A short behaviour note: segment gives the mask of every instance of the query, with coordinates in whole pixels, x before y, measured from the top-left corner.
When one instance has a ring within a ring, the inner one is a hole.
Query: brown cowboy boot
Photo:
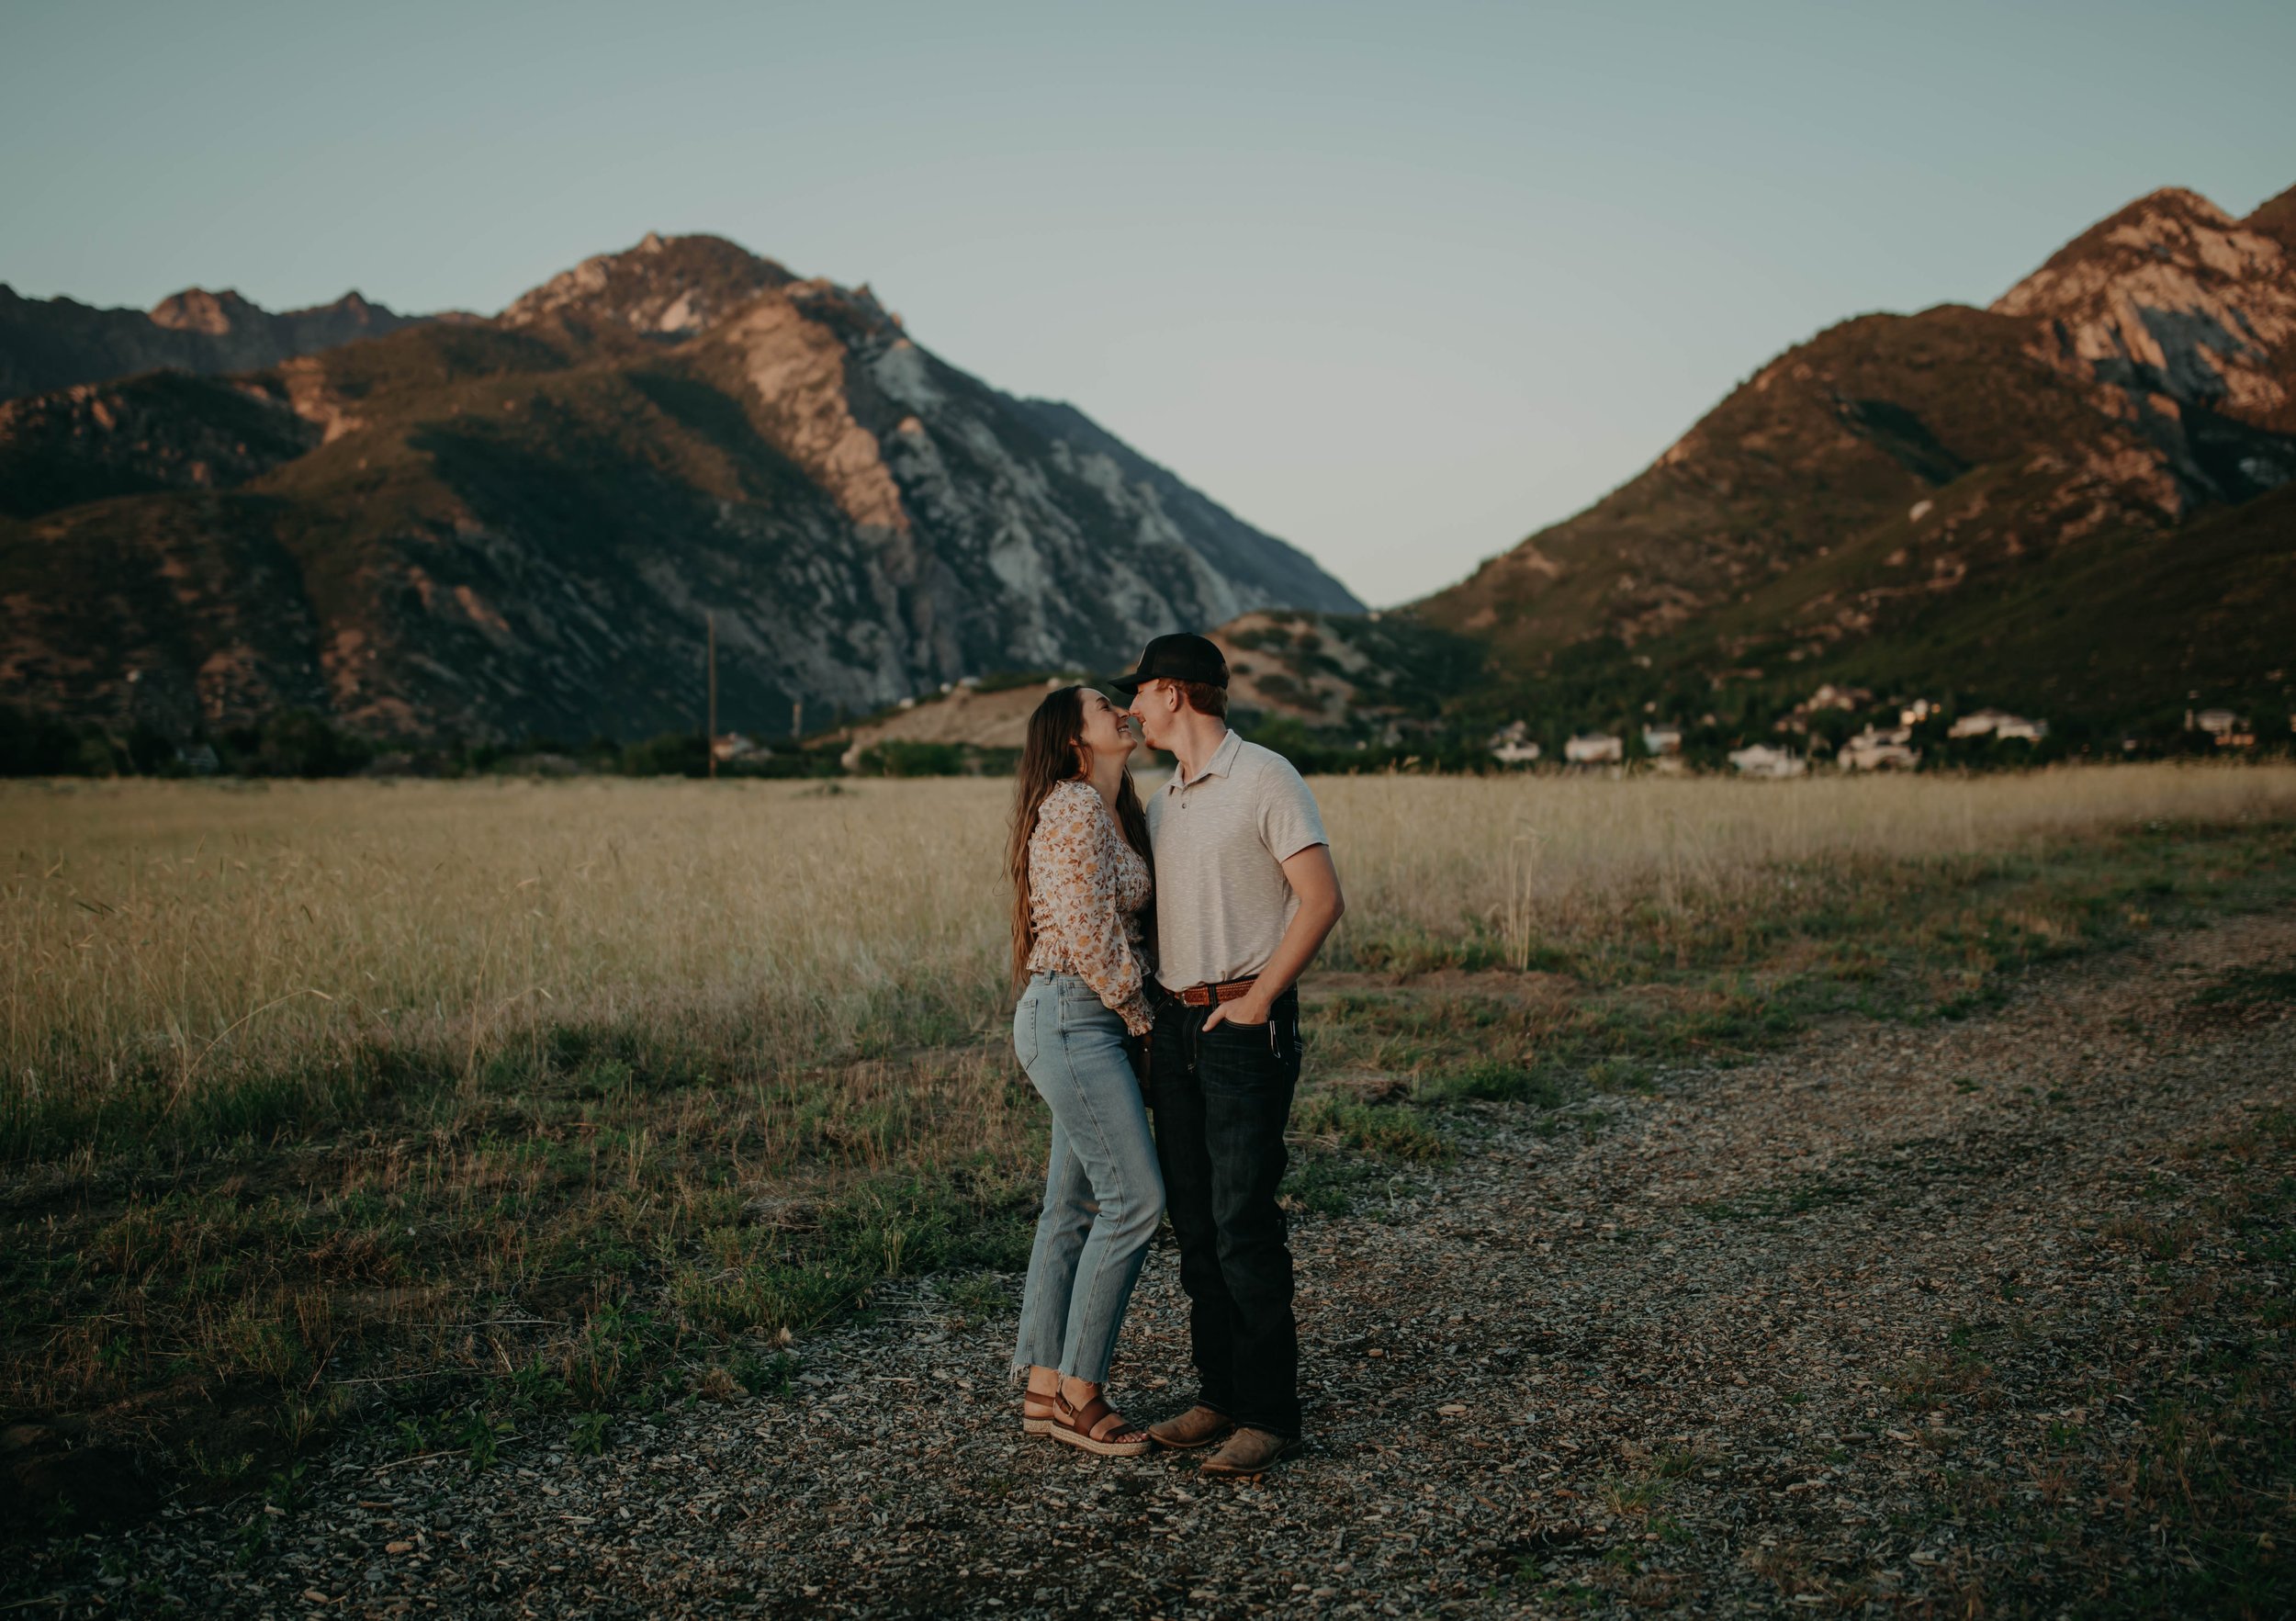
[[[1259,1475],[1300,1446],[1299,1439],[1243,1426],[1235,1431],[1223,1447],[1199,1468],[1200,1475],[1225,1478],[1252,1478]]]
[[[1147,1433],[1159,1447],[1176,1451],[1198,1450],[1221,1441],[1233,1428],[1233,1421],[1211,1407],[1199,1404],[1181,1414],[1151,1426]]]

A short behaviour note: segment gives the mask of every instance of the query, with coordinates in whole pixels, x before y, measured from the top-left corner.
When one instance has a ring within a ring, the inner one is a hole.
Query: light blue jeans
[[[1104,1383],[1123,1315],[1165,1203],[1164,1187],[1141,1088],[1125,1053],[1123,1023],[1079,976],[1033,974],[1015,1010],[1015,1052],[1053,1117],[1046,1190],[1025,1287],[1014,1368],[1053,1367],[1069,1379]]]

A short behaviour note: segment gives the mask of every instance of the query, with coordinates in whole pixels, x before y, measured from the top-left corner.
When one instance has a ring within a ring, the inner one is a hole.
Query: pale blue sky
[[[1000,6],[620,4],[172,5],[0,0],[0,277],[22,293],[144,307],[182,286],[231,287],[274,309],[329,299],[351,286],[400,310],[494,309],[560,268],[655,231],[720,232],[804,273],[872,284],[924,344],[1005,389],[1066,399],[1252,521],[1307,548],[1375,604],[1416,597],[1631,476],[1769,355],[1851,313],[1988,300],[2091,221],[2157,185],[2189,185],[2237,215],[2296,181],[2296,5],[1815,4]]]

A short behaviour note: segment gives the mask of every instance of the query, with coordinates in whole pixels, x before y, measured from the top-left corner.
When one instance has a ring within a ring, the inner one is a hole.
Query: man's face
[[[1145,682],[1135,692],[1131,708],[1127,712],[1138,724],[1144,741],[1152,748],[1168,750],[1173,724],[1183,699],[1172,682],[1159,679]]]

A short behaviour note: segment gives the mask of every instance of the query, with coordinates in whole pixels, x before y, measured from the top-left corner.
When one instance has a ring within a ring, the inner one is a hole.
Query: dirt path
[[[1004,1375],[1010,1316],[971,1326],[929,1289],[890,1296],[872,1321],[804,1346],[805,1375],[791,1393],[620,1424],[604,1456],[573,1457],[563,1425],[508,1447],[496,1469],[341,1455],[243,1569],[234,1559],[245,1507],[186,1514],[124,1538],[107,1585],[58,1598],[197,1612],[656,1615],[678,1613],[1230,1615],[1278,1606],[1340,1615],[1657,1609],[1697,1613],[1939,1610],[2146,1609],[2163,1593],[2238,1608],[2230,1582],[2287,1601],[2272,1544],[2296,1545],[2286,1447],[2296,1023],[2286,991],[2242,1001],[2239,985],[2296,971],[2296,916],[2250,917],[2032,979],[1998,1015],[1954,1024],[1835,1027],[1759,1065],[1662,1077],[1655,1095],[1604,1100],[1607,1120],[1540,1134],[1526,1113],[1496,1107],[1458,1116],[1458,1159],[1371,1185],[1352,1214],[1300,1224],[1311,1449],[1259,1486],[1200,1483],[1180,1459],[1100,1463],[1020,1436]],[[1142,1282],[1116,1392],[1151,1417],[1183,1393],[1184,1329],[1170,1252],[1158,1250]]]

